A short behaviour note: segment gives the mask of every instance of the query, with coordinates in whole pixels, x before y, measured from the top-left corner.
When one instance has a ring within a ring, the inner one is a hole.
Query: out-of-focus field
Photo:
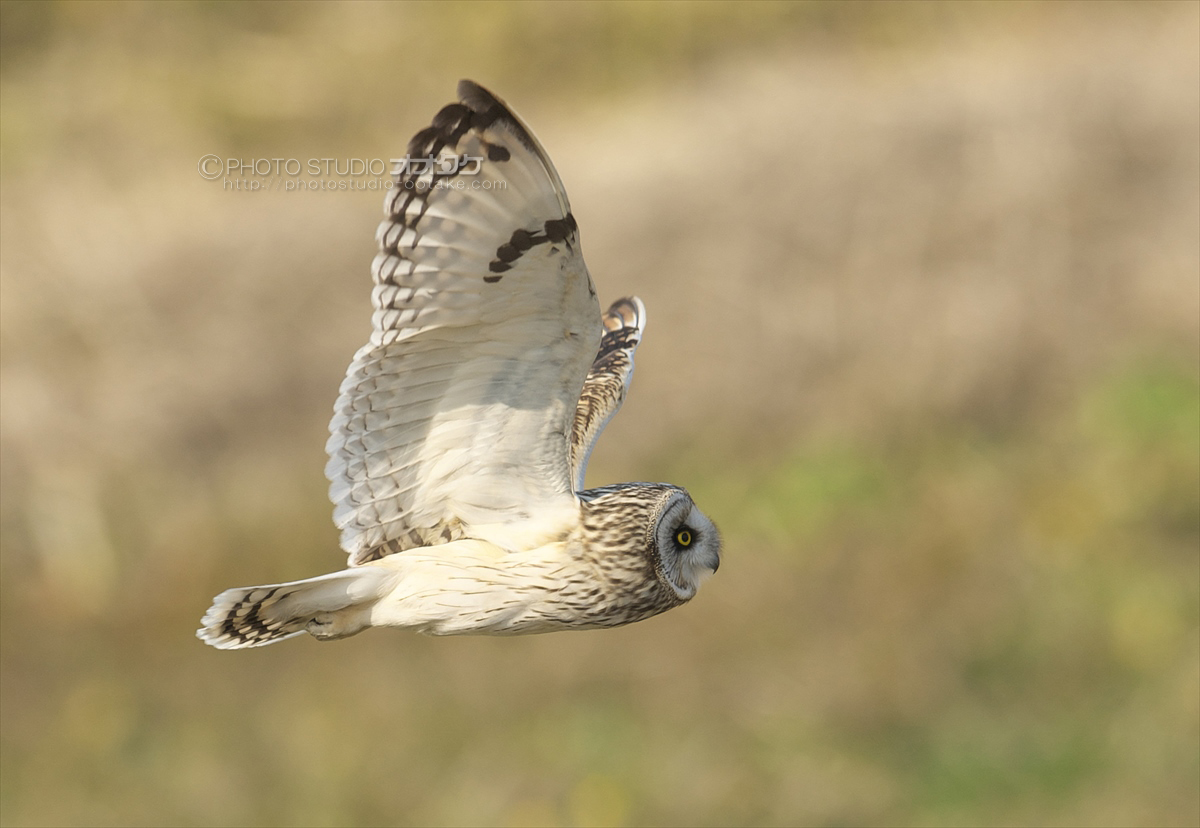
[[[0,365],[2,369],[0,821],[5,825],[1198,825],[1200,805],[1200,4],[416,5],[0,5]],[[380,192],[242,192],[198,176],[198,158],[393,158],[451,95],[460,76],[490,85],[532,123],[565,179],[601,300],[638,292],[651,318],[630,398],[599,444],[588,480],[665,479],[686,486],[725,532],[724,565],[691,605],[627,629],[515,639],[435,639],[383,630],[327,646],[306,638],[262,650],[218,653],[192,637],[211,596],[225,587],[317,575],[342,564],[323,475],[325,429],[342,371],[369,331],[369,271]]]

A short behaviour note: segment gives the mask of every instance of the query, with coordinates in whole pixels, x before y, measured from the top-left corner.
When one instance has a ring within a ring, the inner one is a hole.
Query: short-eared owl
[[[516,634],[618,626],[644,619],[690,600],[703,579],[719,568],[719,532],[682,488],[666,484],[630,483],[583,490],[585,464],[599,433],[624,400],[647,317],[639,298],[619,298],[603,315],[580,251],[579,233],[558,174],[532,132],[497,97],[469,80],[458,85],[459,102],[447,105],[413,138],[387,197],[373,268],[373,333],[354,357],[334,408],[326,471],[349,569],[297,582],[226,590],[203,617],[199,638],[220,649],[262,646],[306,631],[320,639],[343,638],[373,626],[397,626],[435,634]]]

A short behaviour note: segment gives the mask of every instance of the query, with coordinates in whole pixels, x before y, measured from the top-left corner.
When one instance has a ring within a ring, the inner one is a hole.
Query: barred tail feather
[[[377,600],[391,590],[397,578],[396,572],[370,566],[353,568],[314,578],[281,584],[229,589],[217,596],[202,620],[197,637],[218,649],[237,649],[263,646],[308,632],[320,639],[340,638],[355,634],[370,625],[370,612]]]

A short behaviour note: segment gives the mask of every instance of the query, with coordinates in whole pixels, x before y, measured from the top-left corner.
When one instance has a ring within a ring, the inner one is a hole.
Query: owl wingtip
[[[614,325],[605,324],[607,329],[620,328],[635,328],[641,331],[645,328],[647,317],[646,309],[642,300],[636,296],[621,297],[614,301],[604,315],[607,324],[610,320],[618,324]]]
[[[509,111],[507,105],[497,96],[487,88],[480,84],[469,79],[461,79],[457,85],[456,92],[459,99],[473,109],[482,110],[497,106],[504,110]]]
[[[459,81],[456,90],[459,97],[463,99],[481,92],[487,93],[488,91],[483,86],[472,80],[463,78]]]

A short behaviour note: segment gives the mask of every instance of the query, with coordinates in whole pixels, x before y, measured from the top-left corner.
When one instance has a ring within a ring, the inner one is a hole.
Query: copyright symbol
[[[214,154],[209,154],[202,157],[198,163],[198,171],[201,176],[206,179],[211,180],[221,176],[223,169],[223,165],[220,158]]]

